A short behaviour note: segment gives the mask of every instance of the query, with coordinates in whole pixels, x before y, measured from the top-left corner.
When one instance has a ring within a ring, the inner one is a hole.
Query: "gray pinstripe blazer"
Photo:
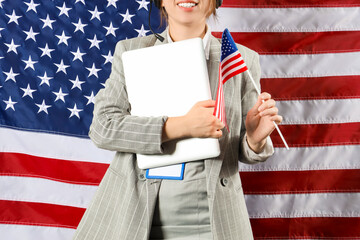
[[[124,51],[163,44],[152,35],[150,36],[122,41],[117,44],[111,74],[106,83],[106,87],[97,93],[93,121],[89,134],[94,143],[101,148],[116,151],[115,157],[105,175],[91,204],[82,219],[75,234],[74,239],[102,239],[106,240],[119,239],[148,239],[155,204],[161,180],[149,180],[144,177],[144,170],[140,170],[137,166],[135,153],[148,154],[162,154],[161,139],[163,125],[167,118],[166,116],[152,117],[139,117],[130,115],[131,107],[128,101],[123,71],[121,55]],[[224,90],[227,117],[230,133],[225,132],[220,140],[221,154],[218,158],[205,160],[205,166],[211,223],[214,239],[243,239],[247,240],[253,238],[238,170],[238,159],[243,162],[252,163],[263,161],[273,153],[271,141],[267,141],[266,151],[260,154],[253,153],[249,148],[244,138],[245,129],[244,124],[247,112],[256,103],[257,95],[250,81],[243,73],[226,82]],[[220,55],[220,40],[211,36],[210,56],[207,62],[208,66],[212,96],[216,96],[218,80],[218,70]],[[258,54],[251,50],[239,45],[239,49],[255,80],[259,85],[260,70]],[[162,34],[166,40],[166,33]]]

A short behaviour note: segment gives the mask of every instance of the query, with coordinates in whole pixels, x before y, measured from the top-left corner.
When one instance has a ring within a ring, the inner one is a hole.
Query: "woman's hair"
[[[164,7],[163,6],[160,10],[160,27],[164,25],[165,24],[167,24],[168,16]],[[210,8],[207,16],[205,17],[209,18],[212,14],[215,18],[216,16],[216,0],[211,0],[210,3]],[[162,3],[162,1],[164,0],[161,0],[161,5]]]

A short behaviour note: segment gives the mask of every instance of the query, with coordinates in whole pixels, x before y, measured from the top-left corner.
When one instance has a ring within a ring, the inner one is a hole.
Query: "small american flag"
[[[224,96],[223,91],[223,85],[226,81],[240,73],[244,72],[248,69],[240,53],[237,48],[235,43],[228,29],[225,29],[222,36],[221,60],[219,67],[219,82],[218,87],[215,107],[214,111],[214,115],[222,121],[229,132],[229,130],[226,119],[225,106]]]

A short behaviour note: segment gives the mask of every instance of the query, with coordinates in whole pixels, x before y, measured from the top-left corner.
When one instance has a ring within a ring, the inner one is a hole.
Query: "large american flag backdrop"
[[[284,122],[280,127],[290,147],[289,152],[285,149],[278,135],[274,132],[272,136],[275,147],[275,155],[265,163],[256,165],[239,165],[244,190],[255,238],[260,239],[360,239],[360,99],[360,3],[356,0],[225,0],[218,12],[218,21],[210,23],[214,35],[219,37],[227,26],[236,41],[259,52],[262,68],[262,90],[270,92],[277,101],[280,112],[284,117]],[[147,22],[149,5],[147,0],[95,0],[91,1],[79,0],[0,0],[0,239],[71,239],[78,224],[112,158],[113,153],[96,149],[87,136],[92,116],[94,97],[109,75],[116,42],[120,40],[150,34]],[[159,22],[155,11],[152,20],[155,27]]]

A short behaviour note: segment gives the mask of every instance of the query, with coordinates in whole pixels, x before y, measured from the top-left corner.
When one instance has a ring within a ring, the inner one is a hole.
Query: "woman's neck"
[[[207,28],[206,24],[191,26],[180,25],[172,24],[169,21],[169,32],[170,36],[174,42],[188,39],[198,37],[202,38],[205,36]]]

